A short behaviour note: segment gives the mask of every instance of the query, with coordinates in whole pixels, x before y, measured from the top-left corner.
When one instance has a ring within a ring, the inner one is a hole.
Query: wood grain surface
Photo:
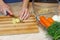
[[[27,20],[23,20],[24,23],[19,23],[13,24],[12,21],[12,17],[8,16],[1,15],[0,18],[0,35],[13,35],[11,34],[15,35],[13,34],[18,34],[31,33],[37,33],[38,31],[38,26],[36,20],[36,19],[32,14],[30,10],[31,15],[30,16]],[[14,4],[8,4],[11,8],[13,13],[15,14],[13,15],[19,16],[18,12],[19,14],[21,7],[22,4],[20,3],[21,4],[16,3],[18,4],[12,3]]]

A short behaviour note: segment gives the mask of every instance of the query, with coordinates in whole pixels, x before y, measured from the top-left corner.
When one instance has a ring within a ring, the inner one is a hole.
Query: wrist
[[[22,7],[23,11],[25,9],[28,9],[28,7]]]
[[[29,0],[23,0],[23,8],[28,8],[29,4]]]
[[[28,8],[28,6],[26,5],[21,6],[24,8]]]
[[[27,6],[23,6],[22,8],[29,8]]]

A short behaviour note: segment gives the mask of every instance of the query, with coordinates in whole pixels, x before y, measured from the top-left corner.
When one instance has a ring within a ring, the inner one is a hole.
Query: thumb
[[[14,15],[13,14],[11,10],[7,10],[7,11],[10,15]]]

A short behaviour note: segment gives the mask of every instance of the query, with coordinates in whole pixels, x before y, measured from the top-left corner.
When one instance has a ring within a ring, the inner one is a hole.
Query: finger
[[[7,15],[6,10],[3,10],[2,13],[6,16]]]
[[[13,14],[11,10],[7,10],[7,11],[10,15],[14,15]]]
[[[26,16],[28,12],[26,8],[25,14],[24,12],[22,19],[23,19],[23,21]]]
[[[0,13],[2,9],[0,6]]]
[[[6,16],[7,15],[6,10],[7,9],[2,8],[1,11],[2,14]]]
[[[20,13],[20,19],[22,19],[24,12],[24,11],[23,9]]]
[[[2,9],[0,7],[0,12],[2,12]]]
[[[2,8],[0,6],[0,12],[2,12]]]
[[[28,12],[24,19],[24,20],[28,19],[30,15],[29,12]]]

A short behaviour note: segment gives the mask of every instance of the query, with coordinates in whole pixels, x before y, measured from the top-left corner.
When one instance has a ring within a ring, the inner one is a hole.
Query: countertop
[[[46,30],[43,29],[42,26],[39,26],[39,33],[26,34],[14,35],[1,36],[0,35],[0,40],[51,40],[53,39],[49,36],[47,34]],[[19,5],[23,3],[11,3],[8,5],[10,5],[14,13],[17,14],[21,8],[22,5]],[[32,7],[30,2],[30,14],[32,11]],[[18,11],[17,13],[14,11]],[[17,10],[15,9],[18,9],[18,10]],[[15,8],[12,8],[13,7]]]

